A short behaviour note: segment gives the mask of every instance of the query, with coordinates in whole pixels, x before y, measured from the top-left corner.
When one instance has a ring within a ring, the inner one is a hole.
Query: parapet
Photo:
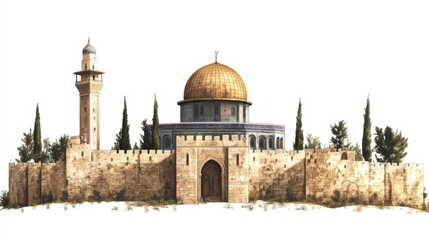
[[[218,146],[220,147],[225,146],[243,146],[247,147],[248,145],[247,137],[244,135],[189,135],[183,136],[176,136],[176,147],[191,147],[196,146],[200,147],[211,146],[209,147]]]

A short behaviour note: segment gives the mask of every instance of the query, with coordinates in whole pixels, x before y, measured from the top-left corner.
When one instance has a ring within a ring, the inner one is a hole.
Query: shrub
[[[89,200],[92,201],[101,202],[103,198],[102,197],[99,191],[95,190],[93,190],[93,195],[89,197]]]
[[[5,190],[2,190],[0,197],[0,202],[2,207],[5,208],[9,208],[9,192]]]
[[[42,195],[42,204],[48,203],[52,203],[53,201],[53,195],[51,191],[48,195]]]
[[[60,196],[60,201],[63,202],[67,202],[68,200],[68,192],[67,191],[63,191],[62,194],[61,198]]]

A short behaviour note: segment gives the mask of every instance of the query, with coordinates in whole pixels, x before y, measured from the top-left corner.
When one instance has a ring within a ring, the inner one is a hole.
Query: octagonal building
[[[217,62],[217,56],[215,62],[204,66],[195,71],[189,78],[184,88],[183,100],[177,102],[181,109],[181,123],[167,124],[160,124],[161,147],[166,150],[174,149],[176,145],[175,140],[177,136],[201,135],[218,136],[222,138],[225,135],[249,136],[249,148],[254,149],[284,149],[284,125],[272,124],[249,123],[250,109],[252,102],[248,101],[247,96],[247,91],[245,83],[241,77],[235,70],[228,66]]]

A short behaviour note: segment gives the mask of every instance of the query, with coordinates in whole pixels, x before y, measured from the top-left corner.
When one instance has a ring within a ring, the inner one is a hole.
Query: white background
[[[428,163],[427,139],[429,122],[427,84],[429,77],[429,1],[382,1],[378,0],[342,1],[184,1],[47,1],[6,0],[0,2],[0,147],[0,189],[8,189],[8,163],[18,157],[17,149],[25,132],[33,128],[36,104],[40,107],[42,130],[42,138],[57,139],[63,134],[78,135],[78,93],[73,72],[80,70],[82,51],[89,37],[96,50],[100,70],[105,71],[103,88],[101,92],[101,147],[109,150],[121,125],[123,97],[127,97],[131,142],[138,142],[142,120],[146,117],[151,124],[154,93],[159,101],[159,116],[161,124],[179,122],[179,106],[175,103],[183,99],[183,90],[188,77],[199,67],[214,62],[214,51],[219,50],[218,61],[235,69],[245,81],[248,92],[248,100],[253,102],[250,111],[250,122],[284,124],[286,129],[286,148],[291,150],[294,137],[296,112],[299,98],[303,99],[303,133],[319,136],[323,146],[327,146],[331,135],[329,126],[343,119],[347,122],[349,138],[352,143],[361,142],[363,127],[363,117],[366,98],[370,93],[372,128],[389,126],[400,130],[409,140],[408,155],[404,162]],[[424,185],[429,186],[427,176]],[[429,170],[426,163],[426,175]]]

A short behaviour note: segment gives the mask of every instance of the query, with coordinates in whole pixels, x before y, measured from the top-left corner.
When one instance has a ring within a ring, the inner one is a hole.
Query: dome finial
[[[217,63],[217,55],[219,51],[216,50],[215,53],[215,63]]]

